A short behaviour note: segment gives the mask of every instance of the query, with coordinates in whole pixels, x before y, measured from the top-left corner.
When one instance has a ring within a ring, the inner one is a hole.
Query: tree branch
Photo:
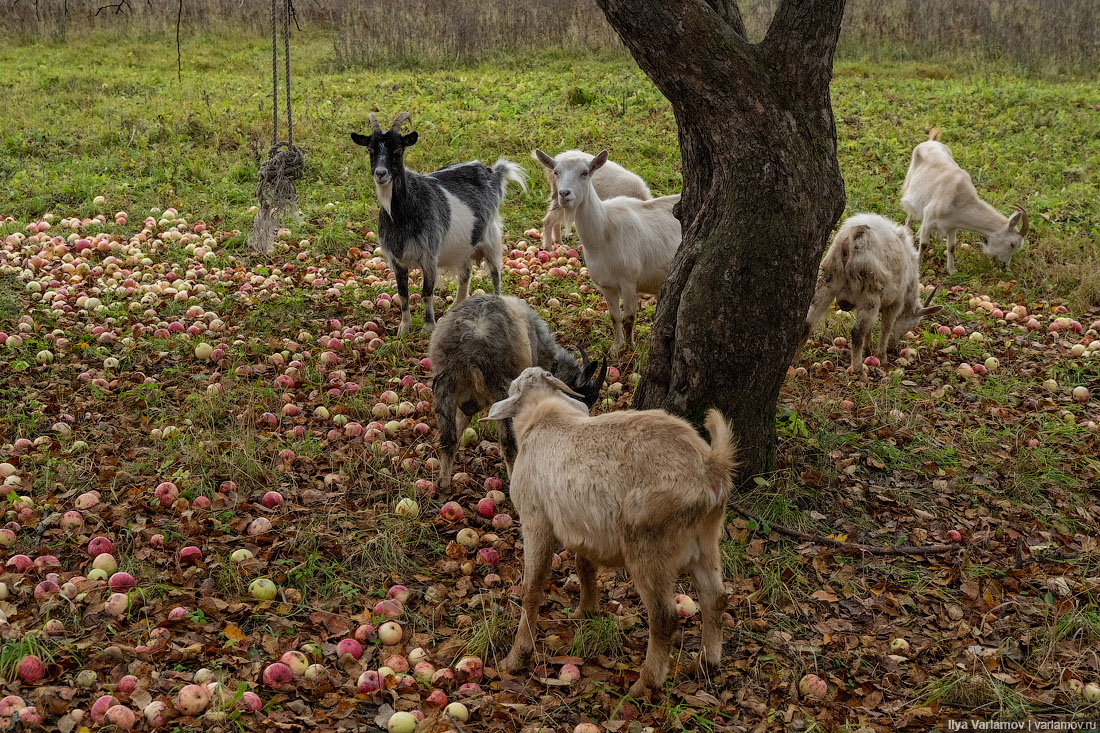
[[[747,35],[739,8],[737,4],[736,0],[705,0],[715,13],[727,23],[733,31],[743,39],[747,40]]]
[[[745,39],[743,22],[734,0],[597,0],[598,5],[642,69],[654,82],[665,96],[671,100],[687,97],[708,97],[714,93],[716,86],[736,95],[739,89],[729,89],[730,83],[739,86],[736,79],[754,76],[755,56]],[[730,79],[716,80],[711,72],[716,58],[729,60]]]
[[[772,64],[787,71],[788,80],[803,79],[809,82],[810,88],[822,84],[822,74],[826,83],[831,78],[833,57],[843,19],[845,0],[782,0],[763,41],[760,45]]]

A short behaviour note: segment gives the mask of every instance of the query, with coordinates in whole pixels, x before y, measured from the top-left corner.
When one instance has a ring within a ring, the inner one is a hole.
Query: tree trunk
[[[636,408],[664,408],[700,424],[707,408],[718,407],[731,421],[739,441],[742,479],[774,469],[776,401],[800,335],[813,292],[819,260],[844,204],[844,189],[836,158],[836,135],[829,94],[833,55],[843,13],[844,0],[783,0],[762,43],[749,44],[734,0],[596,0],[636,60],[672,104],[678,126],[683,165],[683,193],[680,212],[684,239],[659,296],[646,371],[635,398]]]

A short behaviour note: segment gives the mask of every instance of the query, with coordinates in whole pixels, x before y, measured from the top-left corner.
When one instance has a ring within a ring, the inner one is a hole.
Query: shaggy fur
[[[477,413],[507,396],[509,385],[526,367],[537,366],[546,369],[581,394],[587,408],[595,404],[606,374],[606,361],[601,365],[589,361],[582,350],[582,363],[578,365],[572,353],[558,345],[549,327],[522,299],[484,295],[471,297],[451,309],[441,320],[430,341],[429,354],[432,363],[434,408],[441,446],[440,489],[450,488],[454,460],[459,440],[469,420]],[[506,465],[511,466],[515,459],[517,449],[510,419],[499,426]]]
[[[983,234],[982,251],[991,262],[1007,267],[1014,253],[1023,246],[1028,230],[1028,217],[1022,207],[1014,206],[1015,212],[1009,217],[1004,216],[979,197],[969,175],[954,160],[950,148],[938,141],[940,131],[933,129],[929,139],[914,148],[909,169],[901,189],[901,203],[907,214],[906,228],[914,218],[921,221],[919,232],[920,252],[925,250],[933,232],[941,232],[946,238],[947,273],[955,273],[954,248],[958,229]]]
[[[609,161],[592,174],[592,184],[598,197],[603,200],[620,196],[632,197],[642,200],[648,200],[652,198],[651,192],[641,177],[613,162]],[[569,228],[574,222],[573,210],[559,206],[557,180],[552,170],[544,167],[545,176],[550,187],[549,206],[547,213],[543,220],[543,237],[548,237],[550,246],[559,244],[569,236]],[[578,150],[567,150],[555,156],[555,160],[560,161],[575,158],[589,164],[594,156]],[[537,153],[533,151],[532,156],[535,160],[539,160]]]
[[[421,269],[423,277],[422,295],[425,311],[425,330],[430,331],[435,323],[433,293],[439,269],[458,274],[458,291],[454,302],[459,303],[467,296],[473,263],[487,262],[495,294],[501,293],[502,243],[503,227],[499,211],[509,181],[516,181],[526,192],[526,173],[516,164],[501,158],[491,167],[477,161],[450,165],[425,176],[405,168],[403,161],[404,150],[417,142],[417,132],[402,136],[399,129],[409,115],[402,113],[389,131],[382,132],[371,114],[373,132],[368,136],[352,133],[353,142],[368,147],[380,208],[378,236],[382,251],[396,277],[402,316],[398,334],[406,334],[411,324],[407,275],[412,267]]]
[[[558,160],[537,149],[534,154],[556,179],[559,205],[573,212],[578,234],[584,246],[584,260],[590,275],[605,297],[613,327],[613,341],[610,351],[613,356],[624,345],[624,319],[627,337],[633,344],[633,329],[640,293],[657,294],[666,277],[681,240],[681,223],[673,214],[673,208],[680,200],[679,194],[644,200],[623,196],[601,200],[593,187],[592,177],[607,161],[607,151],[603,151],[589,162],[574,156]],[[625,309],[624,317],[620,299]]]
[[[864,213],[851,216],[842,225],[821,264],[814,295],[806,320],[800,348],[834,299],[842,310],[856,309],[857,315],[851,334],[852,369],[862,368],[864,350],[870,347],[871,330],[880,313],[882,320],[879,347],[875,355],[885,364],[887,348],[895,346],[902,336],[925,316],[938,312],[942,306],[927,307],[931,294],[922,305],[919,296],[919,254],[914,248],[911,230],[877,215]]]
[[[702,608],[702,648],[694,666],[697,673],[719,664],[721,657],[721,617],[727,605],[719,557],[719,541],[736,460],[730,426],[715,409],[707,413],[706,426],[712,438],[709,446],[688,423],[663,411],[615,411],[590,418],[564,384],[540,368],[528,368],[510,385],[508,398],[493,405],[487,419],[513,418],[519,449],[511,477],[510,495],[522,523],[524,562],[522,613],[515,641],[502,667],[515,672],[527,664],[533,649],[534,626],[553,554],[561,544],[574,553],[582,588],[578,615],[597,613],[599,608],[595,566],[626,566],[649,613],[650,631],[647,653],[640,676],[628,693],[636,698],[663,687],[676,620],[673,602],[675,578],[687,568],[693,576]]]

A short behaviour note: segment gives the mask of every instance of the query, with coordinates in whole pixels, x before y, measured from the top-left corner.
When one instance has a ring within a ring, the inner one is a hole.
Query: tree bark
[[[735,0],[596,0],[640,66],[673,105],[683,162],[683,191],[680,212],[684,238],[658,299],[647,367],[634,401],[637,408],[665,408],[699,425],[707,408],[718,407],[731,421],[739,441],[742,480],[775,468],[775,411],[778,394],[801,333],[822,252],[844,205],[844,189],[836,158],[836,134],[829,93],[833,56],[843,13],[844,0],[782,0],[763,42],[750,45]]]

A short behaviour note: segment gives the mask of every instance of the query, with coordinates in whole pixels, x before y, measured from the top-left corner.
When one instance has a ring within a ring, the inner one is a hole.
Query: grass
[[[109,211],[128,210],[134,218],[150,207],[174,206],[194,216],[221,219],[220,228],[248,228],[256,173],[270,135],[264,75],[266,49],[261,39],[231,35],[199,35],[184,43],[184,58],[201,58],[202,64],[176,82],[174,48],[145,46],[139,66],[129,44],[98,44],[91,38],[0,50],[0,76],[4,81],[8,112],[0,123],[0,213],[23,221],[54,209],[94,214],[93,196],[105,195]],[[407,155],[408,165],[424,171],[463,159],[509,157],[529,167],[532,193],[510,193],[502,210],[511,239],[542,218],[546,183],[528,156],[532,147],[610,149],[614,157],[644,177],[658,194],[681,189],[675,125],[668,104],[629,59],[621,54],[542,51],[458,69],[330,71],[328,38],[308,31],[295,39],[296,138],[306,150],[307,170],[298,187],[304,217],[294,236],[313,234],[319,250],[341,252],[378,222],[366,157],[348,141],[348,131],[364,128],[370,109],[385,118],[407,108],[421,140]],[[1079,306],[1100,303],[1100,264],[1095,251],[1100,217],[1100,121],[1093,110],[1100,96],[1092,80],[1055,82],[1009,78],[989,68],[966,74],[945,66],[931,79],[926,65],[852,62],[837,65],[833,90],[841,169],[846,181],[849,211],[868,210],[899,218],[898,190],[913,146],[935,125],[983,194],[1000,210],[1021,201],[1032,213],[1034,235],[1007,275],[1028,291],[1066,295]],[[956,281],[963,285],[1004,279],[975,254],[963,252]],[[571,85],[561,87],[557,66],[569,64]],[[301,317],[295,302],[278,303],[289,318]],[[10,296],[0,296],[0,323],[11,311]],[[944,245],[936,243],[928,260],[940,262]]]
[[[619,621],[615,616],[601,614],[580,621],[568,648],[568,655],[589,658],[600,655],[611,657],[618,657],[623,654],[624,646],[624,634]]]

